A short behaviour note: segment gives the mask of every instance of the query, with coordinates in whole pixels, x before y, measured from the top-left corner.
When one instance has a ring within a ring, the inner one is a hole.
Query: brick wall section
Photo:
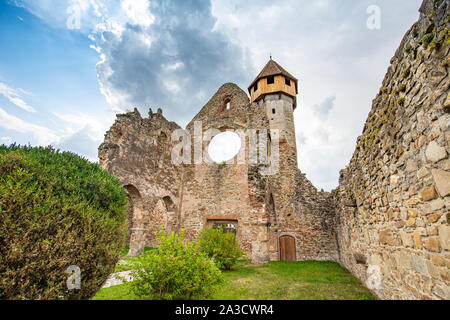
[[[425,0],[422,6],[420,19],[407,33],[392,60],[381,89],[374,101],[362,134],[358,139],[356,150],[348,167],[341,171],[339,188],[334,192],[336,203],[336,221],[341,263],[362,280],[382,299],[450,299],[450,213],[450,161],[448,157],[450,137],[449,54],[448,36],[450,4],[448,0]],[[434,42],[441,36],[440,45],[433,51],[429,48],[436,43],[425,40],[431,32],[435,34]]]

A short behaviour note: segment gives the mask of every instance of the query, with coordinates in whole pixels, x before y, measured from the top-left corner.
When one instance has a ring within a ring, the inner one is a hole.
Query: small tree
[[[191,243],[185,243],[184,238],[184,230],[181,230],[179,234],[172,234],[168,236],[161,227],[160,231],[157,235],[159,246],[158,250],[144,253],[138,257],[138,262],[133,268],[132,274],[135,280],[131,284],[132,291],[137,295],[141,297],[149,297],[155,299],[171,300],[174,299],[190,299],[194,297],[208,297],[213,291],[214,285],[218,283],[223,279],[220,270],[203,254],[202,254],[198,245]]]
[[[201,251],[209,257],[214,259],[214,261],[219,268],[223,270],[230,270],[231,268],[243,254],[236,239],[235,234],[229,231],[225,233],[222,228],[207,228],[202,231],[200,237],[199,244]]]

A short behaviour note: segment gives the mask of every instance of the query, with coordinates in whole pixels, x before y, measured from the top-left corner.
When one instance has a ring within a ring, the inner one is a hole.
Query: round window
[[[208,147],[208,152],[210,157],[214,162],[218,163],[222,163],[230,160],[234,158],[238,154],[241,147],[241,140],[239,136],[235,133],[230,131],[226,131],[218,134],[214,136],[210,143]]]

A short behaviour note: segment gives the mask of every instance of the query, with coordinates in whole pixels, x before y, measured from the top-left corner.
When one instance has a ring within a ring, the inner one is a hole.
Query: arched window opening
[[[135,239],[132,236],[134,229],[143,227],[138,225],[140,215],[142,215],[142,198],[140,193],[137,188],[132,185],[127,185],[123,187],[126,191],[129,203],[128,212],[128,235],[127,242],[131,249],[143,245],[139,243],[135,243]]]
[[[163,132],[162,131],[158,137],[158,141],[159,143],[166,142],[168,139],[168,137],[166,133]]]
[[[163,199],[166,209],[169,212],[174,212],[175,210],[175,205],[170,196],[164,196]]]
[[[231,99],[232,98],[228,97],[226,98],[225,98],[223,102],[221,107],[221,111],[227,110],[231,110]]]

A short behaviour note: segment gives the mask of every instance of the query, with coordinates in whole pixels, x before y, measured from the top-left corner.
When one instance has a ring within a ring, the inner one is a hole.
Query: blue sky
[[[261,0],[244,1],[230,0],[109,0],[0,0],[0,143],[13,143],[53,146],[78,153],[94,161],[104,133],[114,121],[115,113],[138,108],[145,117],[150,106],[154,109],[161,107],[168,119],[185,126],[224,82],[235,82],[244,90],[273,53],[274,59],[299,78],[300,90],[295,118],[300,168],[317,187],[330,190],[337,185],[339,170],[347,164],[352,155],[356,141],[392,57],[404,34],[417,19],[421,0],[281,0],[277,1]],[[367,29],[368,8],[375,4],[380,10],[380,29]]]

